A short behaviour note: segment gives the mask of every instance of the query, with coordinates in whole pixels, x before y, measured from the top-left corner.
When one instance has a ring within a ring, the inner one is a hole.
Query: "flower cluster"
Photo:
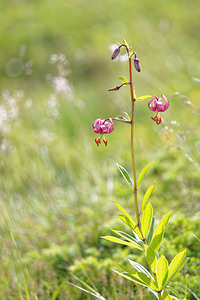
[[[130,82],[125,77],[121,76],[123,83],[114,87],[115,88],[110,88],[109,91],[114,91],[119,90],[122,86],[126,86],[128,85],[130,86],[132,98],[131,99],[133,103],[138,100],[143,100],[147,98],[149,98],[149,96],[144,96],[137,98],[134,96],[132,80],[132,74],[131,59],[133,55],[135,55],[134,60],[134,66],[136,70],[136,71],[140,72],[141,70],[140,61],[137,57],[135,52],[129,49],[129,47],[126,41],[124,39],[124,43],[121,44],[116,48],[114,50],[111,57],[112,60],[116,59],[117,57],[120,53],[121,48],[125,48],[127,52],[129,63]],[[97,140],[96,138],[95,141],[97,145],[101,144],[101,140],[102,138],[105,145],[106,146],[107,146],[107,142],[104,136],[104,134],[108,134],[112,132],[114,129],[114,125],[113,120],[115,120],[123,122],[132,124],[134,120],[126,120],[117,118],[113,118],[103,119],[100,118],[96,120],[92,124],[94,132],[100,134],[100,136]],[[151,117],[156,123],[158,126],[162,121],[162,120],[160,116],[160,112],[164,112],[169,106],[169,102],[167,98],[163,95],[161,95],[162,99],[155,96],[149,100],[148,105],[149,109],[152,111],[156,111],[156,115]],[[162,102],[164,99],[164,103]]]

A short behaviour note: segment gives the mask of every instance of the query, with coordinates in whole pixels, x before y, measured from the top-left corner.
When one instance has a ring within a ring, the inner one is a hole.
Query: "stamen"
[[[101,140],[100,139],[102,138],[97,138],[99,139],[95,139],[95,141],[97,145],[98,147],[100,143],[101,145]]]
[[[105,145],[106,146],[107,146],[107,142],[104,138],[103,141]]]
[[[151,117],[153,121],[155,121],[158,126],[162,121],[161,117],[159,116],[158,115],[158,111],[157,114],[153,117]]]

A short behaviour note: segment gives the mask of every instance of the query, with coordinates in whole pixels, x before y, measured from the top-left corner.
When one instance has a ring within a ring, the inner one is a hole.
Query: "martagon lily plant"
[[[158,299],[166,300],[175,299],[177,295],[175,290],[169,285],[175,274],[181,270],[187,262],[186,253],[186,249],[180,252],[169,263],[164,256],[159,254],[159,250],[161,246],[165,230],[171,215],[171,211],[165,215],[155,228],[155,218],[153,215],[153,207],[149,200],[155,184],[152,184],[147,190],[143,197],[142,201],[138,202],[138,191],[144,176],[153,163],[148,164],[141,172],[138,179],[136,175],[134,144],[135,110],[136,103],[142,100],[151,99],[147,102],[150,110],[156,112],[155,116],[151,117],[158,126],[162,121],[160,114],[167,110],[169,106],[169,102],[165,95],[161,95],[161,97],[147,95],[139,97],[136,97],[132,74],[132,61],[137,72],[141,71],[140,61],[137,57],[135,52],[129,47],[125,39],[114,51],[111,57],[113,61],[119,55],[121,50],[125,49],[128,57],[129,75],[129,80],[121,75],[122,84],[109,89],[109,91],[116,91],[125,86],[130,87],[131,105],[132,109],[131,118],[127,115],[127,117],[121,117],[101,119],[101,118],[94,121],[92,126],[95,133],[99,134],[99,138],[94,139],[98,147],[102,140],[106,147],[107,145],[106,135],[111,133],[114,129],[114,120],[123,123],[127,123],[130,127],[131,155],[132,160],[133,180],[130,176],[125,168],[117,164],[119,170],[132,191],[135,205],[135,212],[136,218],[132,217],[121,205],[115,202],[114,203],[121,213],[118,217],[130,228],[128,233],[120,231],[112,230],[116,236],[103,236],[104,239],[115,243],[128,246],[137,251],[142,252],[146,260],[147,264],[144,266],[135,261],[129,260],[129,267],[120,265],[122,272],[114,271],[118,274],[126,279],[131,281],[138,285],[145,287]]]

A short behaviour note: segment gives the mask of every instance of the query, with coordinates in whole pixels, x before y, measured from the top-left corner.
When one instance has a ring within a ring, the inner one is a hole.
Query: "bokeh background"
[[[165,94],[170,102],[170,107],[163,115],[163,123],[158,126],[151,120],[146,100],[136,104],[136,161],[138,173],[151,161],[156,161],[142,185],[140,199],[148,186],[156,181],[152,201],[156,217],[160,219],[162,215],[172,209],[172,218],[167,230],[162,251],[169,260],[179,251],[186,248],[190,261],[179,276],[174,279],[174,285],[182,298],[187,281],[187,299],[198,299],[200,295],[199,286],[200,216],[199,212],[200,186],[200,130],[200,50],[200,0],[170,0],[166,1],[112,0],[75,0],[55,1],[1,0],[0,21],[0,174],[1,244],[0,299],[92,299],[92,297],[70,285],[69,281],[81,286],[80,279],[92,286],[107,299],[138,299],[138,292],[135,286],[119,278],[112,271],[120,261],[125,264],[127,257],[143,261],[136,252],[102,240],[100,236],[110,234],[112,229],[123,229],[117,218],[117,211],[112,202],[117,201],[135,215],[132,196],[117,169],[116,161],[131,171],[129,128],[125,125],[116,124],[114,132],[108,136],[108,147],[96,147],[91,124],[97,118],[113,117],[131,109],[128,89],[124,88],[117,92],[108,93],[108,89],[120,83],[119,75],[127,76],[128,67],[123,55],[115,61],[111,61],[113,45],[125,38],[137,53],[141,61],[142,72],[134,75],[137,96],[148,94],[158,95]],[[152,299],[143,289],[143,299]]]

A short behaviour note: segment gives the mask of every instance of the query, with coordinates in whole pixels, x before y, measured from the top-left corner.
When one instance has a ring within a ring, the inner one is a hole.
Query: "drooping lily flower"
[[[167,98],[163,95],[160,96],[164,99],[164,103],[163,104],[162,99],[155,96],[149,100],[148,105],[149,109],[157,112],[155,116],[154,117],[150,117],[157,123],[157,125],[161,123],[162,121],[161,117],[159,115],[160,112],[164,112],[169,106],[169,102]]]
[[[100,143],[101,145],[101,140],[103,137],[103,141],[105,145],[106,146],[107,146],[107,142],[104,136],[104,134],[108,134],[112,132],[114,129],[114,123],[112,119],[113,118],[109,118],[105,120],[103,119],[98,119],[94,121],[92,125],[94,132],[100,134],[100,137],[98,139],[94,139],[98,147]]]

